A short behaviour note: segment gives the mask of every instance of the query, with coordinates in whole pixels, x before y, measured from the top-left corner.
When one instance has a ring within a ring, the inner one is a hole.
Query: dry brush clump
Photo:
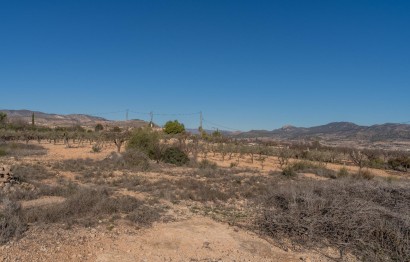
[[[293,163],[286,166],[283,170],[283,175],[289,177],[293,177],[297,175],[296,173],[311,173],[315,174],[319,176],[333,179],[337,178],[337,172],[334,171],[326,168],[323,164],[318,164],[307,161],[298,161]]]
[[[128,196],[113,196],[113,192],[105,188],[98,188],[94,189],[81,187],[63,202],[59,204],[38,208],[33,208],[25,211],[23,215],[26,222],[31,223],[41,223],[45,224],[54,223],[63,223],[67,225],[78,224],[89,226],[94,225],[99,219],[117,214],[125,214],[132,221],[141,225],[149,225],[156,220],[160,218],[163,211],[161,208],[147,205],[144,201]],[[143,210],[148,211],[144,216],[140,215],[138,221],[138,216],[134,215]]]
[[[3,207],[0,211],[0,244],[6,243],[14,238],[20,238],[27,229],[27,225],[22,219],[22,214],[21,206],[16,202],[11,201],[7,199],[3,199]]]
[[[410,186],[409,182],[395,183],[389,183],[381,181],[375,181],[347,179],[320,181],[301,181],[297,183],[282,185],[269,191],[259,202],[260,208],[259,214],[255,222],[259,231],[277,240],[283,240],[290,239],[293,244],[308,247],[322,247],[331,246],[338,247],[343,255],[344,251],[351,252],[364,261],[410,261]]]
[[[103,160],[81,159],[72,159],[61,161],[53,165],[53,168],[57,170],[68,171],[79,174],[78,179],[83,182],[91,182],[96,183],[103,178],[110,175],[114,171],[118,170],[125,171],[131,171],[135,172],[152,170],[153,166],[148,157],[143,152],[136,150],[128,150],[122,153],[113,153]]]
[[[73,185],[69,183],[67,184],[61,184],[65,181],[59,181],[62,183],[59,184],[51,185],[43,182],[42,180],[56,177],[56,173],[48,171],[46,168],[37,164],[27,164],[23,165],[17,165],[12,168],[13,172],[13,184],[6,188],[0,188],[0,198],[6,198],[12,201],[16,201],[29,200],[36,199],[42,196],[65,196],[69,195],[72,191]]]
[[[1,143],[0,146],[0,156],[12,156],[17,157],[32,156],[36,156],[43,155],[47,154],[47,149],[39,145],[28,144],[22,143],[13,142],[11,143]]]

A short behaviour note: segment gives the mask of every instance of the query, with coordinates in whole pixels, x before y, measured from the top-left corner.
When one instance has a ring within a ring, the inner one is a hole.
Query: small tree
[[[185,126],[181,123],[180,123],[176,120],[172,121],[168,121],[165,125],[164,128],[164,132],[167,134],[177,134],[184,133],[185,131]]]

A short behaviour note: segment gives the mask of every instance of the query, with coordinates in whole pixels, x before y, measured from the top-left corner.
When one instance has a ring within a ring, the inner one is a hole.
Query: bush
[[[104,128],[102,124],[97,124],[95,127],[95,131],[98,132],[104,130]]]
[[[238,166],[238,163],[236,162],[231,162],[230,164],[230,168],[233,168]]]
[[[337,177],[345,177],[349,176],[349,173],[346,167],[344,167],[340,169],[337,175],[339,176]]]
[[[7,199],[3,201],[4,209],[0,213],[0,244],[4,244],[11,240],[15,237],[17,238],[21,237],[23,233],[27,230],[27,225],[22,221],[21,216],[21,209],[20,205],[15,202],[12,202]]]
[[[362,179],[370,180],[374,178],[374,175],[368,170],[360,170],[358,174],[357,173],[357,178]]]
[[[282,172],[282,175],[286,177],[290,177],[289,178],[297,176],[297,174],[295,170],[292,166],[288,166],[284,168]]]
[[[132,149],[140,151],[146,154],[149,158],[157,160],[159,160],[161,156],[161,154],[160,137],[158,133],[150,130],[148,129],[137,129],[132,135],[127,145],[127,150]]]
[[[162,157],[162,160],[166,163],[175,164],[173,165],[181,166],[186,164],[189,162],[189,158],[186,153],[185,153],[180,149],[176,147],[170,147],[165,150]]]
[[[97,153],[101,152],[102,148],[103,147],[99,144],[94,144],[92,147],[92,151],[93,153]]]
[[[35,222],[40,223],[57,223],[62,222],[70,225],[75,223],[90,226],[96,223],[99,220],[96,218],[123,213],[131,213],[137,210],[144,206],[144,202],[129,196],[123,196],[113,197],[111,192],[109,190],[102,188],[93,189],[87,188],[80,188],[66,199],[63,203],[41,208],[30,209],[25,212],[24,216],[27,222],[31,223]],[[156,219],[160,218],[158,212],[155,218]],[[148,210],[152,207],[148,207],[144,210]],[[150,220],[153,221],[154,217]]]
[[[410,157],[401,156],[401,157],[392,158],[388,160],[388,167],[394,170],[407,172],[408,169],[410,169]]]
[[[155,222],[156,221],[163,211],[157,208],[150,207],[146,205],[140,205],[140,206],[134,209],[131,213],[126,216],[127,219],[136,224],[140,226],[151,226],[153,222]]]
[[[213,169],[213,170],[217,169],[217,164],[208,160],[204,159],[205,160],[200,161],[199,166],[198,164],[199,169]]]
[[[174,121],[169,121],[165,124],[164,128],[164,132],[167,134],[177,134],[184,133],[185,131],[185,126],[181,123],[180,123],[176,120]]]
[[[138,167],[142,169],[141,170],[145,171],[149,169],[150,167],[149,159],[146,154],[140,151],[130,149],[128,150],[122,154],[122,158],[124,161],[126,166]]]

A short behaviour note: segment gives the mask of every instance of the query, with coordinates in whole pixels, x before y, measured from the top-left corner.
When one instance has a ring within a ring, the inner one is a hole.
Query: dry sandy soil
[[[75,226],[67,230],[58,225],[45,226],[31,226],[20,240],[16,240],[0,247],[0,261],[98,261],[102,262],[115,261],[284,261],[334,261],[339,258],[339,254],[330,250],[306,251],[282,250],[272,242],[242,228],[230,225],[193,212],[190,208],[180,203],[171,206],[167,213],[172,216],[172,221],[161,221],[154,223],[152,227],[141,228],[124,219],[120,219],[113,222],[102,220],[94,227]],[[67,148],[63,145],[42,144],[49,152],[44,156],[31,156],[10,161],[16,163],[38,163],[51,164],[57,161],[80,158],[89,158],[101,160],[114,151],[114,147],[108,146],[98,153],[91,153],[91,146],[87,146],[75,148]],[[24,209],[56,203],[61,203],[64,199],[57,197],[46,197],[21,203]],[[265,163],[264,169],[265,173],[271,170],[278,170],[275,159],[268,159]],[[245,167],[260,168],[260,164],[256,159],[254,165],[248,161],[241,161],[240,166]],[[209,158],[222,166],[227,166],[235,160],[220,161],[219,156]],[[61,175],[68,179],[75,181],[76,173],[62,171]],[[382,175],[388,175],[379,170],[373,172]],[[337,169],[341,166],[332,165],[331,168]],[[173,172],[172,168],[167,172]]]

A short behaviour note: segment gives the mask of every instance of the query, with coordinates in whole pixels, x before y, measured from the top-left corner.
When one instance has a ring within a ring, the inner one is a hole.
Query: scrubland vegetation
[[[410,186],[408,170],[410,166],[410,156],[403,152],[393,152],[325,147],[316,141],[299,144],[292,144],[231,139],[224,137],[219,133],[195,135],[186,134],[179,122],[169,122],[166,132],[144,128],[135,130],[105,129],[101,126],[86,130],[80,127],[66,128],[39,128],[35,126],[19,126],[4,123],[0,129],[0,159],[6,164],[13,164],[14,187],[0,190],[0,244],[23,237],[29,227],[53,224],[69,229],[75,226],[91,227],[100,221],[110,221],[123,220],[141,227],[147,227],[158,221],[165,222],[175,219],[167,212],[180,205],[189,207],[192,212],[207,216],[264,235],[283,248],[302,249],[318,249],[328,246],[339,249],[341,262],[347,254],[352,254],[362,261],[410,261]],[[49,161],[45,163],[19,161],[17,165],[11,159],[21,159],[46,155],[47,151],[42,144],[63,144],[67,147],[90,147],[90,158]],[[23,208],[20,203],[45,196],[61,197],[64,201],[34,208]],[[101,160],[91,159],[92,155],[98,153],[109,145],[115,145],[116,150]],[[389,172],[392,176],[380,177],[372,173],[375,168]],[[70,179],[59,175],[60,171],[75,173],[75,179]],[[274,160],[277,170],[266,170],[266,163]],[[120,193],[124,190],[143,196],[139,198]],[[229,167],[217,166],[216,160],[230,163]],[[305,173],[314,174],[314,179],[304,176]]]

